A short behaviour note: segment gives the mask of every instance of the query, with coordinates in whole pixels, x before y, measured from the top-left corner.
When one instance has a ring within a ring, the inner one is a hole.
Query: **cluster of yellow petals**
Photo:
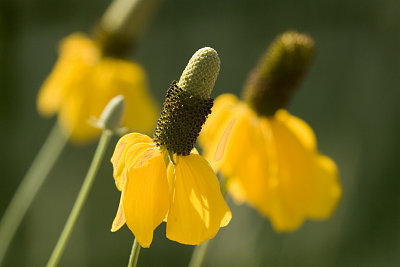
[[[225,152],[221,160],[217,162],[214,168],[222,173],[227,179],[228,190],[238,202],[246,202],[254,207],[261,213],[270,218],[273,226],[277,231],[291,231],[299,228],[306,218],[317,219],[323,219],[329,217],[335,208],[341,195],[341,188],[339,183],[336,165],[331,159],[319,153],[316,147],[316,140],[312,129],[303,121],[291,115],[285,109],[278,110],[273,117],[260,117],[246,104],[238,100],[234,95],[224,94],[217,98],[211,114],[203,128],[199,140],[200,144],[204,149],[205,156],[211,162],[226,128],[234,121],[233,127],[226,141]]]
[[[147,79],[144,70],[137,64],[121,59],[104,56],[98,44],[80,33],[75,33],[64,39],[61,44],[59,58],[54,68],[40,89],[37,101],[38,110],[43,115],[48,116],[58,113],[60,124],[73,141],[84,142],[98,136],[101,131],[90,124],[91,120],[100,117],[102,111],[106,105],[114,96],[123,95],[125,99],[125,111],[122,125],[135,130],[146,132],[151,131],[158,114],[157,107],[147,91]]]
[[[114,177],[117,188],[121,191],[120,204],[111,230],[116,231],[126,223],[142,247],[149,247],[152,241],[154,229],[164,221],[167,223],[166,234],[168,238],[183,244],[196,245],[214,237],[220,228],[228,224],[232,215],[221,193],[218,180],[209,163],[194,150],[187,156],[174,156],[175,165],[166,163],[167,152],[157,147],[155,143],[148,136],[136,133],[132,133],[122,137],[118,142],[111,160],[114,168]]]

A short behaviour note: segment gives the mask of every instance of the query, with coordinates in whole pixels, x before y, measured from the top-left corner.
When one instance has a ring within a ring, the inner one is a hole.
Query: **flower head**
[[[43,115],[48,116],[58,113],[58,119],[65,132],[70,135],[72,141],[83,142],[97,137],[102,132],[89,123],[91,119],[99,117],[104,107],[112,97],[119,95],[124,95],[126,103],[126,111],[121,125],[129,128],[147,132],[151,130],[156,119],[156,106],[147,90],[147,82],[145,72],[139,65],[119,58],[106,55],[100,45],[82,34],[75,33],[63,40],[60,47],[60,57],[53,70],[40,89],[37,100],[38,111]],[[140,116],[137,115],[140,111]]]
[[[228,190],[238,202],[246,202],[254,207],[261,213],[270,218],[273,226],[277,231],[288,231],[298,229],[306,218],[321,219],[328,218],[336,206],[341,194],[336,165],[331,159],[318,153],[314,132],[304,121],[290,114],[284,109],[292,92],[299,84],[309,64],[312,53],[313,43],[310,37],[294,32],[289,32],[278,37],[249,79],[244,94],[246,103],[229,94],[221,95],[216,99],[212,114],[204,126],[199,139],[200,144],[204,149],[205,157],[212,160],[220,139],[227,127],[235,120],[229,136],[227,136],[224,157],[214,165],[227,180]]]
[[[121,198],[117,214],[112,225],[112,231],[116,231],[126,223],[142,247],[149,247],[152,241],[154,229],[165,220],[167,224],[167,238],[183,244],[196,245],[214,237],[217,233],[220,227],[227,225],[231,218],[231,213],[221,194],[217,177],[209,164],[193,147],[202,125],[211,111],[212,101],[209,96],[216,79],[219,69],[219,59],[215,50],[210,48],[202,48],[194,54],[178,83],[174,82],[168,90],[163,110],[158,121],[153,140],[149,137],[138,133],[132,133],[124,136],[118,142],[111,160],[114,168],[114,177],[117,187],[121,192]]]

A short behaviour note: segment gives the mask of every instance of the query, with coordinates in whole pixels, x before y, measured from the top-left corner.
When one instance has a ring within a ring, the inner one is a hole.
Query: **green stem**
[[[68,139],[61,131],[58,124],[56,123],[39,152],[24,177],[6,210],[0,222],[0,266],[3,261],[9,246],[22,220],[34,198],[39,190],[66,144]]]
[[[133,244],[129,260],[128,267],[136,267],[138,261],[140,250],[140,245],[137,241],[136,239],[135,239]]]
[[[191,259],[189,263],[188,267],[201,267],[203,263],[207,250],[208,247],[211,240],[207,240],[201,244],[196,246],[193,251]],[[222,176],[221,172],[220,174],[221,192],[224,198],[227,193],[227,184],[228,178]]]
[[[190,262],[188,266],[191,267],[201,267],[204,260],[210,240],[208,240],[199,245],[194,248],[192,256]]]
[[[89,192],[93,183],[101,162],[106,150],[108,144],[112,135],[112,132],[108,130],[104,130],[101,137],[96,150],[92,161],[87,174],[71,212],[56,245],[48,262],[46,267],[51,267],[56,266],[65,248],[67,242],[70,236],[74,226],[85,202],[87,198]]]

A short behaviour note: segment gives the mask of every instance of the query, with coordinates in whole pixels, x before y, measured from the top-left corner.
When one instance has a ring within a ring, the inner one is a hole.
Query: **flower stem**
[[[207,250],[208,247],[211,240],[207,240],[201,244],[196,246],[193,251],[191,259],[189,263],[188,267],[201,267],[203,263]],[[220,176],[221,192],[224,198],[227,192],[227,184],[228,178],[224,177],[223,178],[221,173]]]
[[[46,267],[51,267],[56,266],[65,248],[67,242],[70,236],[74,226],[85,202],[87,198],[89,192],[93,183],[101,162],[106,150],[108,144],[113,133],[109,130],[104,130],[101,137],[96,150],[92,161],[87,174],[71,212],[60,236],[49,260]]]
[[[135,239],[133,244],[129,260],[128,267],[136,267],[138,261],[140,250],[140,245],[137,241],[136,239]]]
[[[210,240],[208,240],[199,245],[194,248],[192,256],[190,262],[188,266],[191,267],[201,267],[204,260]]]
[[[61,131],[57,122],[56,123],[39,152],[24,177],[7,208],[0,222],[0,266],[4,259],[5,255],[12,240],[22,220],[34,198],[39,190],[66,144],[68,139]]]

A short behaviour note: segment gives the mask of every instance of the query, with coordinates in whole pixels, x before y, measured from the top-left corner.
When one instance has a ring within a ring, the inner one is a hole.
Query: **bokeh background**
[[[291,102],[289,110],[308,122],[316,132],[321,152],[333,158],[339,166],[343,196],[336,211],[329,220],[320,222],[308,221],[295,233],[281,234],[273,232],[269,221],[247,206],[236,206],[229,200],[234,216],[229,226],[221,230],[210,246],[204,266],[400,266],[400,177],[398,168],[400,145],[397,139],[400,135],[399,113],[400,55],[400,2],[396,0],[372,1],[355,0],[251,1],[192,1],[165,1],[130,58],[139,62],[147,69],[153,95],[160,104],[171,81],[178,78],[193,52],[204,46],[215,47],[222,60],[221,71],[212,96],[227,92],[239,94],[247,75],[269,43],[282,31],[293,29],[310,34],[316,41],[317,53],[310,72]],[[36,111],[35,100],[39,87],[52,68],[57,58],[57,46],[60,39],[75,31],[89,32],[110,2],[105,0],[88,1],[74,0],[0,0],[0,13],[0,215],[4,212],[7,204],[55,121],[41,118]],[[30,209],[7,255],[5,266],[44,266],[68,215],[93,155],[95,144],[85,146],[69,145],[60,158]],[[109,231],[118,203],[119,195],[112,178],[112,168],[108,160],[118,138],[114,138],[86,205],[59,266],[126,266],[133,239],[132,233],[125,227],[116,233]],[[156,231],[151,248],[141,250],[139,266],[187,266],[193,247],[181,245],[166,239],[164,223]]]

